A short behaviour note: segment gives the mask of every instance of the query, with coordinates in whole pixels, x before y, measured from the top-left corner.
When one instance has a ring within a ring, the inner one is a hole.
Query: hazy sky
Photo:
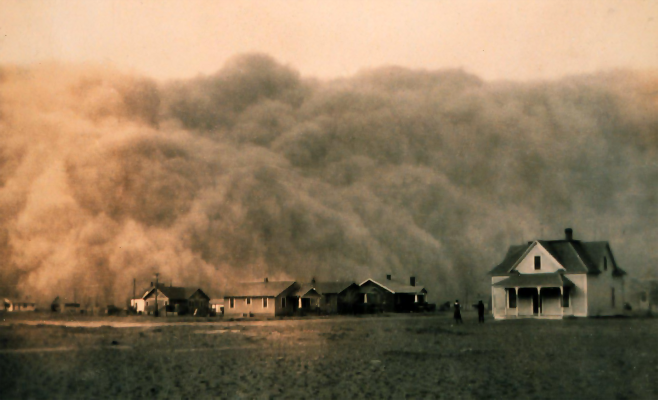
[[[214,72],[233,54],[248,52],[264,52],[308,75],[326,78],[349,75],[363,68],[394,64],[414,68],[437,69],[447,67],[459,67],[488,79],[521,79],[554,78],[564,75],[619,67],[658,68],[658,1],[383,1],[107,1],[4,1],[0,2],[0,60],[4,63],[30,64],[49,60],[102,62],[160,78],[181,78]]]

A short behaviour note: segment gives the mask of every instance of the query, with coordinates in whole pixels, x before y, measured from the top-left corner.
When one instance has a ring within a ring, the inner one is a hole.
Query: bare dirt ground
[[[210,319],[194,323],[190,320],[135,318],[87,318],[74,321],[55,318],[49,320],[8,318],[0,324],[0,399],[45,398],[190,398],[394,398],[488,399],[501,398],[528,399],[658,399],[658,319],[596,319],[493,321],[478,326],[475,316],[465,314],[465,325],[453,326],[448,314],[427,316],[406,316],[352,317],[220,322]]]

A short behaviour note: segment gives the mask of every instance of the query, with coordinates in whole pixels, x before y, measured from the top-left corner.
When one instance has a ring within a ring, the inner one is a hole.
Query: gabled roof
[[[295,291],[292,295],[300,297],[308,298],[312,298],[321,296],[321,293],[318,293],[316,289],[313,286],[313,284],[303,284],[300,288]]]
[[[494,287],[512,288],[517,287],[549,287],[553,288],[566,287],[572,287],[575,285],[567,278],[559,273],[537,273],[535,274],[522,274],[513,275],[508,278],[494,284]]]
[[[197,287],[182,287],[164,286],[158,285],[158,290],[170,300],[186,300],[190,297],[195,293],[201,289]],[[151,295],[155,289],[153,286],[143,297],[144,299]]]
[[[341,281],[337,282],[317,282],[312,285],[318,293],[323,294],[340,294],[351,286],[353,285],[358,286],[356,283],[348,281]]]
[[[262,282],[240,283],[235,285],[227,290],[223,297],[276,297],[295,284],[295,281],[271,281],[269,282]]]
[[[509,275],[514,267],[521,261],[532,248],[538,244],[545,248],[557,261],[564,268],[566,273],[589,273],[596,274],[601,272],[596,264],[603,256],[607,250],[611,256],[610,264],[614,275],[622,275],[626,273],[617,266],[608,243],[609,242],[584,242],[576,240],[557,240],[551,241],[539,240],[522,245],[510,246],[504,260],[490,271],[490,275],[499,276]]]
[[[415,286],[407,285],[392,280],[388,280],[382,281],[385,283],[380,283],[372,279],[367,279],[362,283],[358,286],[362,286],[368,282],[371,282],[383,288],[392,293],[405,294],[416,294],[427,293],[426,289],[421,286]]]

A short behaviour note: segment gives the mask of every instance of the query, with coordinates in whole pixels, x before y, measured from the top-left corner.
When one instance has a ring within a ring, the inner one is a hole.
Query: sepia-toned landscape
[[[645,0],[495,0],[426,1],[416,0],[66,0],[0,0],[0,399],[512,399],[658,399],[658,45],[658,2]]]
[[[658,354],[654,350],[658,344],[658,320],[645,318],[571,319],[560,321],[523,320],[477,324],[475,313],[465,313],[465,325],[454,326],[449,314],[432,314],[247,321],[187,320],[159,320],[139,318],[81,318],[74,320],[34,320],[28,325],[16,318],[9,318],[0,325],[0,369],[3,373],[0,397],[5,398],[310,398],[482,399],[502,398],[544,399],[563,398],[619,399],[654,398],[658,395]]]

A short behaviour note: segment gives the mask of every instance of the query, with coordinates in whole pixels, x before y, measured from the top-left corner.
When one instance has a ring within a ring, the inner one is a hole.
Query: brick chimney
[[[573,230],[570,228],[566,228],[565,230],[565,234],[566,240],[571,241],[573,240]]]
[[[410,279],[410,286],[414,286],[415,288],[416,284],[416,278],[413,276],[411,276]]]

